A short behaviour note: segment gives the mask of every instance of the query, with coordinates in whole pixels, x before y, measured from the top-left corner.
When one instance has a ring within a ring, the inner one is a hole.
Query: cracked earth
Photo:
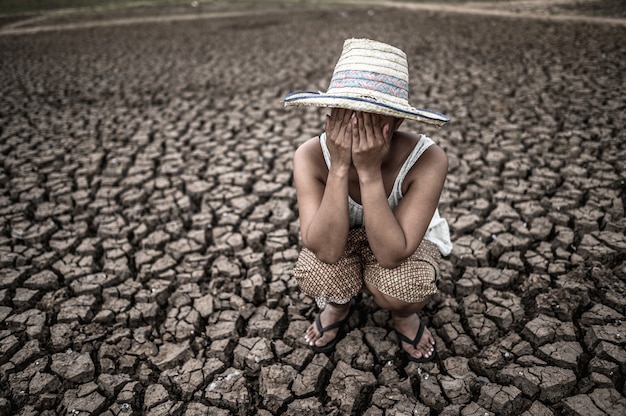
[[[345,6],[258,10],[213,18],[149,20],[120,25],[97,25],[0,35],[0,414],[33,415],[278,415],[621,415],[626,414],[626,221],[624,214],[626,169],[625,26],[591,21],[558,21],[376,6]],[[284,110],[280,98],[296,89],[325,90],[345,37],[371,37],[403,48],[409,56],[413,104],[447,113],[453,120],[442,130],[412,122],[404,127],[432,136],[448,153],[451,166],[439,210],[450,223],[455,249],[443,262],[440,289],[422,315],[437,340],[438,360],[425,365],[404,362],[388,315],[365,296],[350,321],[350,331],[331,355],[315,354],[305,346],[302,334],[317,312],[313,301],[302,296],[290,272],[300,248],[296,202],[291,176],[291,157],[297,145],[322,131],[322,111],[313,109]]]

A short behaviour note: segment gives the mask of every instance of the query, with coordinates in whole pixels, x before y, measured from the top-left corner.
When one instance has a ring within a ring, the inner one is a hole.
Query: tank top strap
[[[420,134],[418,141],[409,155],[402,166],[401,169],[396,178],[392,192],[392,194],[397,194],[401,199],[402,195],[402,185],[405,178],[408,173],[420,157],[430,146],[434,144],[434,141],[430,138],[422,134]]]
[[[325,132],[320,135],[319,139],[321,147],[327,167],[330,168],[331,164],[330,152],[327,146],[326,141],[326,136]]]

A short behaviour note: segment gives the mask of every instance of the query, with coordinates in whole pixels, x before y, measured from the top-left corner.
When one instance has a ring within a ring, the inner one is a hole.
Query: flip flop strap
[[[327,331],[334,329],[339,328],[344,325],[345,321],[346,320],[341,320],[330,324],[325,327],[322,327],[321,322],[321,313],[316,317],[315,322],[317,330],[320,335],[324,334]]]
[[[420,324],[416,335],[414,339],[412,340],[405,335],[398,331],[396,331],[402,341],[412,345],[415,349],[421,338],[425,329],[425,327],[422,321],[420,319]]]
[[[346,323],[353,311],[356,304],[356,299],[352,298],[350,301],[350,305],[349,309],[348,314],[344,319],[331,324],[325,327],[322,327],[321,322],[321,313],[316,316],[315,322],[318,333],[321,335],[325,332],[334,329],[342,327]]]

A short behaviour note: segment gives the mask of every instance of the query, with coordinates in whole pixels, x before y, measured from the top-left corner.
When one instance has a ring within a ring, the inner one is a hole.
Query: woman
[[[315,351],[330,352],[345,333],[344,326],[360,291],[368,291],[379,307],[390,311],[394,325],[408,358],[419,363],[434,358],[435,341],[429,330],[425,328],[417,314],[436,291],[440,256],[449,254],[451,246],[447,224],[439,215],[437,207],[448,169],[446,154],[427,136],[398,131],[405,118],[437,125],[444,125],[449,119],[441,114],[408,106],[408,73],[406,55],[400,50],[384,43],[363,39],[349,39],[345,43],[327,93],[303,92],[290,93],[284,100],[286,106],[312,105],[330,107],[332,112],[326,117],[325,133],[300,145],[294,156],[294,178],[297,194],[303,249],[293,272],[302,290],[315,298],[323,309],[305,334],[305,339]]]

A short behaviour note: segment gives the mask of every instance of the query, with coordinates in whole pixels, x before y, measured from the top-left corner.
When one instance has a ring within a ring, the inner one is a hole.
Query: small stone
[[[78,415],[82,414],[83,412],[87,414],[99,414],[104,410],[107,400],[96,391],[92,391],[91,393],[85,395],[79,396],[79,390],[70,389],[66,391],[63,397],[63,406],[67,409],[72,409],[73,414]]]
[[[263,399],[263,404],[271,411],[275,413],[282,407],[290,401],[293,395],[290,389],[291,384],[297,373],[295,369],[289,365],[275,364],[261,369],[259,381],[260,395]]]
[[[149,410],[169,400],[169,393],[163,385],[159,384],[150,384],[145,390],[144,396],[145,396],[143,405],[144,409]]]
[[[247,381],[242,371],[232,368],[228,368],[225,372],[216,375],[206,388],[204,394],[208,401],[215,406],[223,407],[225,406],[233,412],[240,414],[247,414],[250,407],[250,394],[248,390]]]
[[[567,368],[572,370],[576,370],[578,366],[578,362],[583,353],[582,346],[576,342],[559,341],[555,343],[541,346],[538,351],[540,357],[559,367]]]
[[[568,395],[574,387],[577,379],[575,373],[570,370],[552,366],[538,366],[521,367],[516,364],[507,364],[497,376],[501,384],[511,384],[519,389],[527,396],[533,396],[539,393],[539,398],[550,403],[555,403]]]
[[[95,370],[94,364],[89,353],[80,353],[69,351],[69,352],[53,354],[52,357],[51,370],[64,379],[74,383],[83,383],[94,380]]]
[[[269,308],[265,306],[262,306],[256,309],[256,313],[249,319],[248,326],[248,336],[260,336],[272,339],[277,338],[284,332],[284,328],[286,325],[286,316],[283,311]]]
[[[23,283],[23,287],[28,289],[49,291],[52,290],[56,290],[59,286],[58,277],[53,271],[49,270],[45,270],[32,276]]]
[[[339,361],[332,375],[326,390],[329,397],[339,403],[340,411],[344,414],[352,414],[359,404],[365,400],[373,391],[376,384],[376,379],[372,373],[354,369],[342,361]]]
[[[48,373],[37,372],[30,381],[28,389],[29,394],[32,395],[37,396],[44,393],[55,393],[59,392],[62,386],[61,382],[58,377]]]
[[[520,390],[514,386],[502,386],[490,383],[482,386],[481,385],[480,396],[477,403],[485,408],[490,410],[496,414],[500,415],[509,414],[519,414],[524,405],[524,401],[521,390]]]
[[[193,356],[189,344],[188,340],[181,343],[165,343],[159,347],[159,352],[157,356],[151,358],[152,363],[162,370],[172,368],[186,361]]]
[[[233,353],[233,364],[235,368],[242,369],[249,369],[254,372],[258,371],[265,365],[269,364],[274,358],[271,346],[271,342],[265,338],[254,337],[252,338],[241,338]]]
[[[452,377],[448,376],[442,376],[439,380],[442,389],[445,395],[451,403],[456,404],[466,404],[470,402],[472,397],[469,384],[465,380],[461,379],[456,379]]]
[[[332,370],[333,369],[332,364],[326,355],[322,354],[316,354],[306,368],[296,375],[291,388],[296,397],[305,397],[314,393],[319,394],[326,385]]]

